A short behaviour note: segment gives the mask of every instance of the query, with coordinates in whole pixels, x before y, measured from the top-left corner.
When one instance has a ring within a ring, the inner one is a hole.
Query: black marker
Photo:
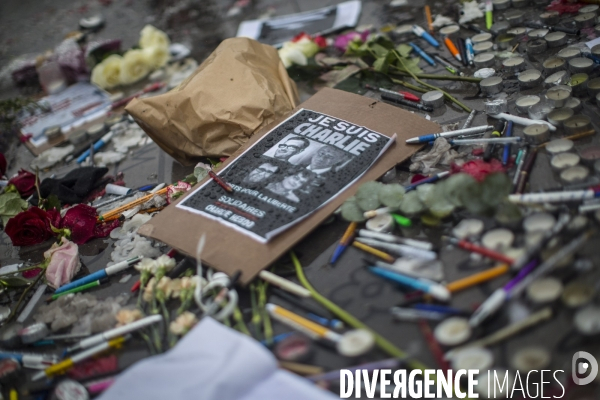
[[[401,105],[404,105],[409,107],[416,108],[423,111],[431,112],[433,111],[433,107],[413,102],[407,101],[399,96],[390,95],[382,92],[381,96],[382,100],[383,100]]]

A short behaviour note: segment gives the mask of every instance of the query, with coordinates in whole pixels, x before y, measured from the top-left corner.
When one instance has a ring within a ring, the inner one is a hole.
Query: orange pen
[[[446,46],[450,52],[457,60],[462,62],[462,59],[459,51],[449,37],[445,37],[444,40]]]

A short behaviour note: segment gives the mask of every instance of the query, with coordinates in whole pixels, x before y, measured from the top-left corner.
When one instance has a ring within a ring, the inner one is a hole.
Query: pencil
[[[351,244],[355,247],[368,253],[383,259],[384,260],[392,264],[395,260],[395,258],[388,254],[372,247],[356,241],[355,241]]]
[[[225,190],[230,193],[234,192],[233,188],[224,181],[215,173],[211,170],[208,170],[208,173],[211,178],[220,186]]]
[[[501,265],[469,276],[455,281],[450,283],[445,286],[451,292],[457,292],[471,287],[496,278],[506,273],[510,270],[510,266],[507,264],[501,264]]]
[[[433,33],[434,30],[432,18],[430,6],[429,5],[425,5],[425,14],[428,26],[428,31],[429,29],[430,33]]]
[[[169,185],[166,187],[159,190],[155,193],[151,193],[138,199],[119,207],[108,212],[98,217],[101,221],[106,219],[122,213],[123,212],[133,208],[138,205],[142,204],[148,201],[157,195],[163,195],[167,193]]]

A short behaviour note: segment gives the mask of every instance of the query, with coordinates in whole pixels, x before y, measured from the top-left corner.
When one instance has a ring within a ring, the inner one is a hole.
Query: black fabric
[[[89,194],[103,182],[101,178],[108,172],[108,168],[104,167],[82,167],[73,170],[61,179],[47,178],[42,181],[40,185],[40,193],[44,199],[51,195],[56,195],[62,204],[74,204],[81,203],[85,197]],[[34,194],[32,201],[33,205],[38,203],[37,194]]]

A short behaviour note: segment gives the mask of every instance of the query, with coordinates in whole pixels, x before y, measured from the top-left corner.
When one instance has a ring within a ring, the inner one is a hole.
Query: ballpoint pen
[[[505,167],[507,165],[510,157],[511,150],[511,146],[510,142],[504,145],[502,161],[502,163]],[[508,121],[507,127],[505,135],[505,138],[510,138],[512,135],[513,126],[513,122],[512,121]],[[496,138],[499,139],[503,139],[501,138]]]
[[[474,61],[474,52],[473,43],[470,37],[465,40],[466,51],[467,53],[467,61],[469,65],[473,65]]]
[[[433,321],[440,321],[448,316],[446,314],[434,311],[426,310],[422,310],[413,308],[397,307],[392,307],[390,310],[391,314],[399,321],[405,321],[414,322],[423,319]]]
[[[465,75],[462,72],[447,61],[441,57],[437,55],[434,55],[434,59],[439,62],[451,73],[455,75],[459,75],[461,76]]]
[[[450,299],[450,293],[447,288],[437,282],[426,279],[409,277],[396,272],[389,271],[389,270],[374,266],[370,266],[367,270],[381,277],[410,288],[422,291],[439,300],[446,301]]]
[[[437,258],[437,254],[432,251],[401,244],[392,243],[386,242],[382,242],[378,240],[362,237],[357,237],[356,241],[373,247],[382,249],[403,256],[411,257],[426,260],[434,260]]]
[[[357,226],[357,222],[351,222],[344,233],[332,255],[330,261],[330,265],[334,265],[335,263],[343,253],[350,243],[355,231]]]
[[[375,90],[380,92],[402,97],[403,99],[415,102],[420,102],[421,100],[419,97],[413,94],[408,92],[396,91],[380,87],[375,87],[368,84],[365,84],[365,88],[372,90]]]
[[[435,47],[439,47],[439,42],[432,36],[424,30],[424,29],[417,25],[412,25],[412,30],[415,35],[424,39],[430,44]]]
[[[527,158],[524,158],[523,165],[519,172],[519,176],[518,176],[516,185],[514,193],[519,194],[523,192],[527,183],[529,175],[532,170],[536,160],[538,152],[538,148],[534,148],[527,156]]]
[[[18,361],[22,366],[26,368],[37,369],[44,369],[50,365],[55,364],[59,359],[56,355],[46,354],[15,353],[7,352],[0,351],[0,360],[9,358]]]
[[[476,25],[472,24],[467,25],[461,24],[460,26],[465,29],[470,30],[477,33],[489,33],[489,32],[481,28]],[[492,5],[493,7],[493,4]]]
[[[493,23],[493,5],[492,0],[486,0],[485,3],[485,9],[486,27],[488,30],[492,27]]]
[[[427,54],[427,53],[414,43],[413,42],[409,42],[409,44],[418,55],[431,65],[435,67],[436,64],[432,57]]]
[[[405,191],[407,192],[415,189],[420,185],[427,183],[432,183],[449,176],[450,175],[450,171],[444,171],[427,178],[422,179],[409,185],[405,186]]]
[[[99,140],[91,146],[91,149],[89,149],[79,156],[76,161],[79,165],[80,164],[90,155],[93,148],[93,152],[98,150],[104,146],[111,140],[113,136],[113,132],[110,132],[105,135]]]
[[[570,28],[558,25],[554,25],[550,26],[545,25],[532,22],[530,22],[525,24],[528,28],[541,29],[547,29],[551,31],[558,31],[563,32],[568,34],[579,35],[581,31],[577,28]]]
[[[96,280],[91,282],[74,287],[74,288],[63,291],[62,292],[57,294],[53,294],[51,297],[46,300],[46,302],[50,302],[57,299],[57,298],[73,293],[78,293],[86,290],[89,289],[100,286],[105,280]]]
[[[454,44],[450,38],[446,36],[444,39],[444,42],[449,51],[452,55],[452,56],[456,58],[459,62],[462,61],[462,58],[459,51]]]
[[[365,229],[360,229],[358,232],[359,236],[362,237],[370,238],[388,242],[402,244],[418,248],[425,250],[432,250],[433,246],[431,243],[407,238],[404,238],[389,234],[380,232],[376,232]]]
[[[441,238],[448,242],[456,245],[461,248],[484,256],[504,263],[511,264],[514,262],[514,259],[503,254],[487,248],[482,246],[477,245],[466,240],[461,240],[454,238],[445,236]]]
[[[470,127],[473,120],[477,112],[477,111],[473,109],[468,116],[463,125],[461,129],[466,129]]]
[[[46,377],[50,378],[64,373],[71,369],[74,365],[92,357],[109,349],[118,348],[131,336],[127,335],[110,340],[83,351],[74,355],[69,358],[65,359],[60,362],[50,366],[32,377],[32,380],[35,381]]]
[[[521,177],[521,171],[523,170],[524,164],[528,153],[528,149],[529,148],[525,147],[519,151],[516,162],[517,167],[514,174],[512,184],[513,187],[511,193],[515,193],[518,188],[518,184],[519,180]]]
[[[82,340],[74,346],[67,348],[66,353],[68,354],[81,349],[86,349],[103,343],[110,340],[138,330],[150,325],[163,321],[163,317],[157,314],[146,317],[123,326],[118,327],[92,336]]]
[[[399,96],[395,94],[394,95],[383,93],[381,95],[382,100],[393,103],[407,106],[413,108],[428,112],[433,112],[433,107],[423,104],[417,103],[410,101],[404,100],[404,98]]]
[[[434,29],[430,6],[429,5],[425,5],[424,9],[429,32],[433,34]]]
[[[482,133],[493,128],[493,126],[484,125],[484,126],[473,127],[469,128],[446,132],[424,135],[407,139],[406,143],[410,144],[430,142],[440,137],[444,137],[446,138],[459,136],[469,134]]]
[[[125,260],[96,272],[90,274],[84,277],[69,283],[58,288],[53,294],[59,294],[63,292],[91,282],[105,278],[109,276],[114,275],[128,268],[132,265],[140,261],[144,256],[137,256],[130,259]]]

